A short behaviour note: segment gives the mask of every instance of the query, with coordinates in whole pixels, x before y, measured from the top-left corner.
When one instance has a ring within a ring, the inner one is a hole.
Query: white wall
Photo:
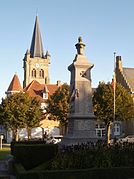
[[[35,127],[37,128],[33,128],[31,132],[31,138],[34,139],[42,139],[43,131],[44,133],[46,132],[49,137],[56,135],[60,135],[60,131],[58,127],[51,127],[47,128]],[[27,139],[27,132],[25,128],[21,129],[19,131],[19,139],[22,140]],[[10,143],[12,140],[12,131],[8,131],[7,134],[7,143]],[[44,128],[44,132],[43,130]]]

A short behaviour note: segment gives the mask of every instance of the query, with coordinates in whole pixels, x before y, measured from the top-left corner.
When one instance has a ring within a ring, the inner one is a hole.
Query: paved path
[[[12,175],[11,176],[8,172],[8,162],[5,160],[1,161],[0,162],[0,179],[16,179],[16,177]]]
[[[10,174],[9,175],[8,168],[8,161],[7,160],[4,160],[0,161],[0,179],[16,179],[16,177]],[[3,144],[2,147],[6,148],[10,148],[10,144]]]

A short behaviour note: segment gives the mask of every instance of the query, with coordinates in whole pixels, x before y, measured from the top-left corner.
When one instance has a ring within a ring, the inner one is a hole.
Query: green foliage
[[[27,103],[26,119],[25,123],[26,127],[30,128],[34,127],[38,127],[40,123],[41,119],[42,121],[42,116],[43,114],[40,106],[41,106],[40,102],[35,98],[30,98]]]
[[[14,170],[16,175],[20,173],[21,172],[26,172],[25,168],[23,167],[24,166],[19,163],[14,163]]]
[[[4,148],[0,149],[0,160],[5,160],[8,154],[9,156],[10,152],[10,148]]]
[[[111,84],[109,83],[105,84],[104,82],[100,82],[99,85],[94,93],[93,100],[94,112],[98,119],[105,122],[106,126],[110,121],[113,121],[114,111],[114,92]],[[115,100],[116,98],[115,105],[115,119],[118,120],[124,120],[133,119],[134,115],[134,104],[131,95],[119,84],[116,85]]]
[[[47,102],[48,104],[47,108],[46,109],[48,115],[49,113],[49,119],[58,120],[60,121],[61,125],[63,125],[67,123],[67,116],[69,109],[69,86],[66,84],[64,84],[58,88],[55,93],[51,96],[50,97]]]
[[[16,134],[18,129],[26,127],[28,130],[32,128],[33,127],[39,126],[39,124],[42,119],[42,115],[43,115],[42,111],[40,107],[40,102],[35,98],[30,97],[28,94],[24,93],[16,93],[4,99],[2,99],[2,102],[0,106],[0,114],[2,121],[2,123],[6,129],[11,129],[14,133],[15,136]]]
[[[11,148],[12,154],[17,162],[21,163],[24,167],[27,170],[31,169],[44,162],[46,162],[54,158],[58,151],[58,149],[57,145],[51,144],[24,144],[16,143],[13,145],[11,145]]]
[[[46,178],[50,179],[52,178],[77,179],[84,179],[82,178],[89,179],[89,178],[96,179],[108,179],[106,178],[113,179],[123,179],[130,178],[134,176],[134,144],[125,143],[121,145],[117,144],[113,146],[102,145],[99,143],[96,145],[89,145],[85,144],[80,146],[70,146],[66,148],[62,151],[59,150],[59,153],[57,153],[57,148],[56,151],[57,155],[53,155],[51,159],[46,162],[46,160],[44,160],[44,164],[41,165],[33,169],[26,172],[23,172],[20,166],[20,172],[21,173],[17,172],[17,178],[23,179],[24,178],[31,179]],[[36,155],[44,157],[43,150],[42,150],[41,154],[40,151],[36,151]],[[44,151],[47,155],[47,149],[49,152],[51,146],[52,147],[56,145],[51,145]],[[30,158],[25,156],[25,162],[29,162]],[[20,153],[24,146],[20,149]],[[20,156],[24,160],[22,156],[22,152]],[[37,157],[36,160],[38,161]],[[40,155],[37,154],[40,153]],[[32,148],[31,151],[32,153]]]
[[[105,168],[97,169],[95,168],[91,169],[67,170],[48,171],[34,171],[22,172],[22,168],[19,172],[19,170],[15,173],[17,173],[17,179],[43,179],[41,178],[50,179],[86,179],[124,179],[133,178],[134,174],[134,168],[129,167],[131,168],[125,167],[127,168],[122,167],[120,168]]]
[[[117,143],[115,146],[99,145],[97,145],[93,147],[86,145],[79,146],[78,148],[72,147],[71,147],[63,152],[59,152],[57,156],[53,159],[52,163],[52,167],[51,169],[55,170],[59,170],[78,169],[97,168],[103,168],[122,167],[134,167],[134,144],[117,145]]]
[[[95,165],[93,165],[95,158],[94,158],[95,156],[94,151],[84,151],[78,150],[80,151],[74,151],[73,153],[73,151],[65,153],[59,153],[53,161],[52,164],[52,169],[55,170],[63,170],[74,169],[78,169],[91,168]]]

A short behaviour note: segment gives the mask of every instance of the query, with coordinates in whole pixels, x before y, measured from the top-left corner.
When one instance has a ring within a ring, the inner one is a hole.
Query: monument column
[[[77,50],[77,53],[73,62],[68,68],[68,69],[71,73],[70,88],[70,109],[68,119],[69,121],[68,126],[68,130],[67,134],[63,137],[62,144],[68,145],[84,143],[92,141],[94,143],[97,139],[95,133],[95,121],[96,117],[94,116],[92,104],[92,97],[91,76],[91,70],[93,66],[88,60],[84,54],[84,51],[85,45],[82,41],[81,37],[78,38],[78,43],[75,45]]]

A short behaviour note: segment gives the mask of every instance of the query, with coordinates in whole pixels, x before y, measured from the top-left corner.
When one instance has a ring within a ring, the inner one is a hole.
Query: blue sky
[[[100,80],[106,82],[111,80],[113,73],[114,61],[113,54],[116,50],[117,55],[121,55],[123,60],[123,66],[134,67],[134,0],[11,0],[0,0],[0,70],[0,78],[1,82],[0,89],[0,98],[5,96],[5,93],[15,72],[17,73],[22,85],[23,77],[23,58],[26,51],[30,46],[35,20],[36,12],[38,12],[41,33],[42,35],[44,51],[48,50],[51,55],[50,76],[51,83],[56,83],[57,79],[68,83],[70,82],[70,74],[67,68],[72,62],[76,53],[75,45],[79,36],[82,36],[83,41],[86,45],[85,53],[90,62],[94,64],[94,68],[92,70],[92,86],[96,88]]]

